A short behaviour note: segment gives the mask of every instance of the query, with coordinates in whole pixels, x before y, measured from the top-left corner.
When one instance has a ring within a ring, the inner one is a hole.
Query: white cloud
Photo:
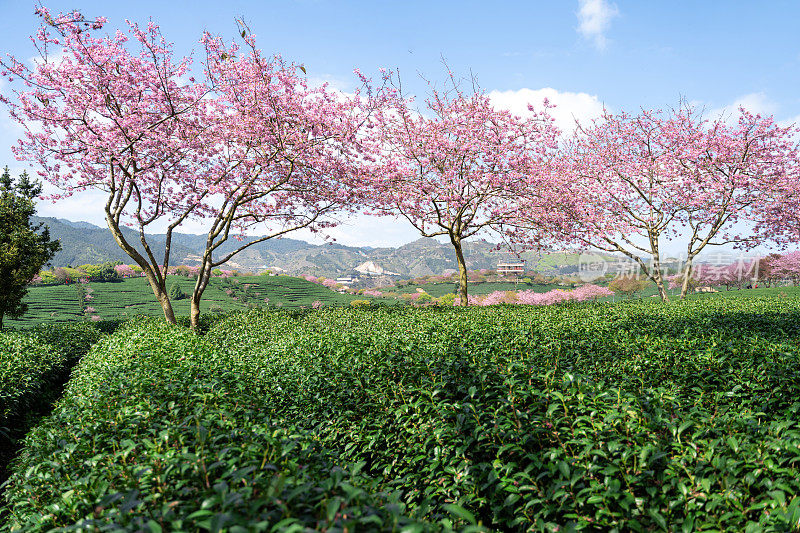
[[[604,50],[607,44],[607,39],[605,35],[609,28],[612,20],[620,14],[615,4],[610,4],[605,0],[579,0],[579,10],[577,14],[579,23],[578,32],[585,38],[592,41],[595,47],[600,50]]]
[[[59,65],[63,62],[66,57],[66,55],[63,50],[59,50],[56,52],[48,53],[46,59],[39,55],[30,57],[28,60],[29,66],[30,68],[34,69],[39,65],[47,63],[53,65]]]
[[[561,92],[549,87],[535,90],[527,88],[505,91],[490,91],[489,96],[496,106],[507,109],[515,114],[524,115],[528,113],[528,104],[532,104],[535,109],[542,109],[542,101],[546,98],[557,107],[550,109],[551,116],[555,119],[555,123],[562,131],[569,132],[574,129],[576,120],[585,123],[601,115],[603,111],[603,105],[596,95],[591,95],[587,93]]]
[[[715,108],[710,109],[706,115],[709,119],[716,119],[723,115],[726,122],[737,122],[738,110],[741,106],[748,111],[755,114],[760,114],[764,116],[777,114],[779,110],[779,105],[768,97],[764,92],[745,94],[737,98],[730,104]]]
[[[794,125],[794,126],[799,127],[800,127],[800,115],[796,115],[798,116],[791,117],[787,119],[778,121],[778,124],[782,127],[786,127]]]
[[[333,228],[326,229],[325,232],[339,244],[350,246],[396,247],[420,238],[419,232],[403,219],[399,219],[391,217],[380,217],[363,214],[359,214],[343,220],[341,224]],[[300,230],[286,235],[289,238],[301,239],[316,244],[321,244],[327,241],[318,233],[313,233],[306,230]]]

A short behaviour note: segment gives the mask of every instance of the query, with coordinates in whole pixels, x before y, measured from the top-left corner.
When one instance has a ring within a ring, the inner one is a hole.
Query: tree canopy
[[[16,318],[22,316],[28,307],[23,301],[29,282],[60,248],[60,242],[50,240],[48,228],[41,223],[33,225],[30,220],[36,211],[34,200],[41,192],[41,186],[24,173],[16,180],[12,179],[9,169],[6,166],[0,178],[0,330],[5,316]]]

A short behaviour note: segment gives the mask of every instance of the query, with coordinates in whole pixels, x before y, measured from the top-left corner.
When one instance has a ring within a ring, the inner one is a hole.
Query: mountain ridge
[[[356,267],[370,260],[386,271],[396,273],[403,277],[437,275],[458,269],[452,247],[430,238],[421,238],[397,247],[363,247],[342,245],[338,243],[314,244],[297,239],[283,237],[257,243],[241,252],[227,263],[227,268],[253,272],[273,269],[294,275],[312,274],[317,276],[334,277],[354,273]],[[82,264],[121,261],[129,265],[132,261],[119,247],[108,230],[90,223],[51,217],[36,217],[35,222],[42,222],[49,227],[51,238],[60,240],[63,248],[51,261],[52,266],[77,266]],[[495,244],[484,240],[464,242],[464,251],[468,269],[494,269],[500,261],[517,259],[511,252],[497,252]],[[198,264],[205,245],[206,235],[174,233],[171,248],[170,265]],[[551,253],[537,256],[536,252],[525,252],[519,255],[528,263],[528,269],[552,275],[575,269],[575,254]],[[218,254],[228,253],[246,241],[231,239],[218,248]],[[122,228],[126,238],[141,251],[138,234],[130,228]],[[148,239],[154,249],[163,249],[164,235],[148,234]],[[606,260],[613,262],[621,259],[605,253]]]

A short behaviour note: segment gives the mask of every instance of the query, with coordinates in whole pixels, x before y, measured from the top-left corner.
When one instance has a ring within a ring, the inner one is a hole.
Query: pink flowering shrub
[[[478,297],[472,295],[468,295],[468,305],[471,306],[480,305],[482,300]],[[454,306],[458,306],[462,305],[461,302],[460,297],[456,297],[456,298],[453,303]]]
[[[304,279],[308,281],[313,283],[317,283],[318,282],[318,278],[312,275],[304,275],[303,278]]]
[[[115,265],[114,269],[118,276],[125,278],[130,277],[134,277],[135,273],[132,267],[128,265]]]
[[[363,291],[363,294],[366,295],[376,297],[380,297],[384,295],[381,291],[372,289],[368,289]]]
[[[323,302],[319,300],[315,300],[312,304],[312,308],[315,309],[319,309],[323,307],[324,306]]]
[[[516,298],[514,293],[509,294],[508,292],[504,291],[494,291],[484,297],[481,301],[479,305],[483,306],[496,305],[504,303],[516,303]]]
[[[593,284],[587,284],[570,291],[571,300],[572,299],[579,302],[589,300],[594,300],[601,297],[614,295],[614,292],[607,288],[598,286]]]
[[[559,289],[552,290],[544,293],[539,293],[532,290],[522,291],[510,294],[502,291],[496,291],[482,298],[469,296],[469,305],[477,305],[486,306],[504,303],[513,303],[523,305],[550,305],[567,301],[581,302],[615,294],[607,288],[591,284],[587,284],[570,291]]]
[[[336,288],[338,284],[337,283],[334,279],[325,279],[322,283],[322,285],[328,288],[332,289]]]

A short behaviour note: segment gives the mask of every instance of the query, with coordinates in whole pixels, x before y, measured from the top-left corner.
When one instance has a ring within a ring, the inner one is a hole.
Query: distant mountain
[[[272,239],[253,245],[237,255],[227,264],[228,268],[257,272],[269,268],[277,268],[294,275],[307,274],[330,277],[352,274],[357,266],[369,262],[386,271],[409,277],[437,274],[458,269],[452,246],[429,238],[422,238],[396,248],[353,247],[334,243],[318,245],[291,238]],[[38,218],[49,227],[52,238],[60,240],[63,248],[51,261],[52,266],[78,266],[83,264],[119,261],[129,264],[131,260],[117,245],[108,229],[85,222],[77,222],[54,218]],[[495,244],[482,240],[464,242],[464,252],[469,269],[494,269],[500,261],[516,260],[516,256],[507,252],[497,252]],[[577,255],[573,253],[557,253],[541,254],[526,252],[520,256],[526,260],[527,269],[549,274],[577,272]],[[207,238],[203,235],[175,233],[173,237],[170,262],[174,265],[198,265]],[[230,239],[219,248],[217,255],[227,253],[247,242]],[[153,249],[163,249],[164,235],[147,235]],[[126,239],[141,249],[138,233],[124,227]],[[618,257],[605,255],[608,262],[620,261]]]
[[[58,219],[53,219],[60,223],[65,224],[71,227],[79,229],[105,229],[93,224],[88,222],[80,221],[76,221],[76,222],[60,218],[56,218]]]
[[[39,221],[48,226],[52,239],[59,239],[63,249],[56,254],[50,264],[54,266],[78,266],[84,264],[95,264],[110,261],[122,261],[126,263],[132,263],[131,259],[120,248],[115,241],[109,230],[86,222],[74,222],[63,219],[31,217],[33,222]],[[181,260],[194,253],[193,249],[174,243],[172,249],[173,258],[178,260],[176,264],[180,264]],[[138,233],[128,228],[123,228],[123,233],[128,241],[135,245],[139,251],[144,251],[139,242]],[[163,248],[164,236],[151,236],[151,245]]]

